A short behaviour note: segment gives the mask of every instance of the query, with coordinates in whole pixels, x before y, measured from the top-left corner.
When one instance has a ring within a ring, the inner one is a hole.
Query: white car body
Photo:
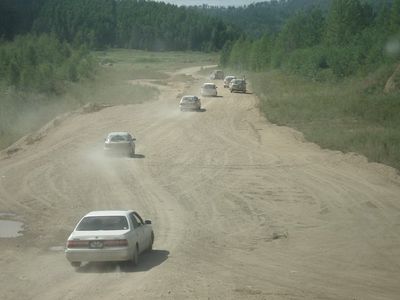
[[[213,83],[204,83],[201,88],[201,95],[204,96],[211,96],[216,97],[217,95],[217,86]]]
[[[126,132],[110,132],[105,139],[104,146],[104,153],[107,154],[119,154],[126,155],[132,157],[135,155],[135,144],[136,138],[131,135],[130,133]]]
[[[210,78],[211,80],[224,79],[225,75],[224,77],[224,72],[221,70],[215,70],[210,74]]]
[[[230,83],[233,79],[236,79],[236,77],[232,75],[229,75],[225,77],[224,80],[224,88],[228,88]]]
[[[139,254],[146,250],[151,250],[154,240],[154,234],[150,220],[143,221],[139,214],[132,210],[124,211],[112,210],[106,211],[94,211],[87,214],[80,220],[74,230],[70,235],[67,241],[65,252],[67,260],[70,261],[72,266],[79,267],[82,262],[130,261],[137,265]]]
[[[199,111],[201,108],[201,103],[200,99],[196,96],[192,95],[186,95],[181,98],[179,106],[181,111],[191,110],[195,110]]]

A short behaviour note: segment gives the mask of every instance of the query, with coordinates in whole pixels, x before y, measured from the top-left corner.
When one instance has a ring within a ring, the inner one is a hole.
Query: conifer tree
[[[329,45],[341,46],[345,45],[349,43],[354,39],[355,35],[359,34],[365,26],[365,22],[363,12],[363,8],[359,0],[333,0],[331,6],[327,20],[326,34],[325,38],[325,42]]]
[[[390,29],[391,33],[400,33],[400,0],[393,0],[391,11],[390,20]]]

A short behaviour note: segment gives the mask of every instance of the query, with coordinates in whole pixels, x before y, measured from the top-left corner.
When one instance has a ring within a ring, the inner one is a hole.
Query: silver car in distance
[[[216,97],[217,95],[217,86],[213,83],[204,83],[201,88],[201,95],[204,96],[211,96]]]
[[[196,96],[190,95],[186,95],[181,98],[179,106],[181,111],[191,110],[195,110],[200,111],[201,109],[201,103],[200,99]]]
[[[134,158],[135,152],[135,143],[136,139],[130,133],[126,132],[111,132],[106,136],[104,144],[104,153],[108,155],[109,154],[113,154],[126,155]]]
[[[150,220],[143,220],[139,214],[132,210],[125,211],[115,210],[109,210],[105,211],[93,211],[85,215],[78,223],[74,230],[68,238],[65,251],[66,257],[73,267],[79,268],[82,262],[130,261],[136,266],[139,261],[139,254],[147,250],[151,251],[153,246],[154,238],[154,234]]]
[[[229,86],[230,82],[234,79],[236,79],[236,77],[232,75],[229,75],[225,77],[224,80],[224,88],[229,88]]]

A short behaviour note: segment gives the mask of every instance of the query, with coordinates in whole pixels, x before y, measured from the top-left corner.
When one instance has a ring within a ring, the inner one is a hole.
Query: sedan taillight
[[[89,244],[89,241],[81,240],[68,240],[67,243],[67,248],[88,248]]]
[[[103,242],[105,247],[119,247],[128,246],[128,241],[125,239],[117,239],[113,240],[104,240]]]

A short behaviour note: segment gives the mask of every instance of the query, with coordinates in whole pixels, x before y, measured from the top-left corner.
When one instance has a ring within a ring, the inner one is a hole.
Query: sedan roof
[[[127,132],[111,132],[107,135],[110,136],[114,136],[119,135],[121,136],[128,135],[131,133]]]
[[[94,216],[126,216],[135,211],[131,210],[104,210],[102,211],[93,211],[86,214],[85,217]]]
[[[186,95],[181,98],[183,99],[193,99],[197,98],[197,96],[191,95]]]

